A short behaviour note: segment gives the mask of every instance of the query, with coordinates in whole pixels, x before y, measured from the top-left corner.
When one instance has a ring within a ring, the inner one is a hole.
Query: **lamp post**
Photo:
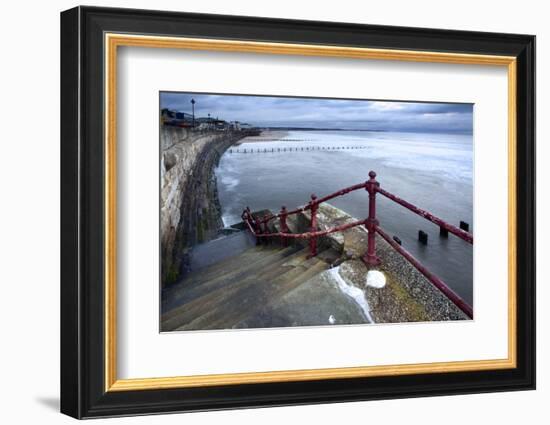
[[[195,117],[194,106],[196,102],[192,97],[191,101],[192,107],[192,123],[193,129],[195,126]]]

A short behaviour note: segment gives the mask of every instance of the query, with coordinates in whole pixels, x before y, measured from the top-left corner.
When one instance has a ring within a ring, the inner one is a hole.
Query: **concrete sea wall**
[[[161,241],[161,268],[163,286],[176,281],[184,268],[188,249],[196,244],[207,241],[216,235],[223,225],[221,215],[214,169],[225,150],[244,136],[240,131],[192,131],[185,128],[162,126],[160,134],[161,152],[161,217],[160,221]]]

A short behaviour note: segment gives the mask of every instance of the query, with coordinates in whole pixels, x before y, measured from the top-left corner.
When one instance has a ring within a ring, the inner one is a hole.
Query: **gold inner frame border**
[[[171,37],[106,33],[104,37],[105,57],[105,114],[104,118],[105,178],[104,196],[105,204],[105,271],[104,275],[105,303],[104,331],[105,343],[105,364],[104,375],[105,391],[128,391],[264,383],[404,375],[427,373],[444,373],[506,369],[515,368],[517,364],[516,341],[517,322],[516,317],[517,301],[516,296],[517,274],[516,177],[517,130],[516,125],[516,57],[504,56],[352,47],[211,39]],[[162,48],[288,55],[294,55],[419,62],[503,66],[507,68],[508,76],[508,328],[508,355],[507,359],[481,360],[333,368],[238,373],[164,377],[117,379],[116,268],[117,264],[116,219],[117,198],[116,193],[116,150],[117,51],[120,46],[135,47]]]

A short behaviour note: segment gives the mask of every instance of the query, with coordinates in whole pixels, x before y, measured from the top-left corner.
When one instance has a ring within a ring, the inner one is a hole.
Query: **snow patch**
[[[386,278],[383,272],[372,270],[368,272],[366,278],[366,285],[375,288],[380,289],[386,286]]]
[[[350,297],[359,305],[363,312],[369,323],[375,323],[370,314],[370,308],[368,304],[367,300],[362,290],[359,288],[346,282],[344,278],[340,275],[339,270],[340,266],[332,268],[328,271],[330,276],[336,281],[340,290],[344,293]]]

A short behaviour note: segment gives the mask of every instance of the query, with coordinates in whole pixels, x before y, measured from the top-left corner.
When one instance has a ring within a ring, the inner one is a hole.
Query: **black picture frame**
[[[320,403],[535,389],[535,36],[527,35],[441,30],[247,17],[88,7],[77,7],[61,13],[61,351],[61,413],[80,418]],[[517,60],[517,366],[512,369],[288,382],[111,392],[105,391],[104,292],[104,192],[105,154],[102,142],[104,134],[104,36],[106,32],[176,36],[356,47],[515,56]]]

